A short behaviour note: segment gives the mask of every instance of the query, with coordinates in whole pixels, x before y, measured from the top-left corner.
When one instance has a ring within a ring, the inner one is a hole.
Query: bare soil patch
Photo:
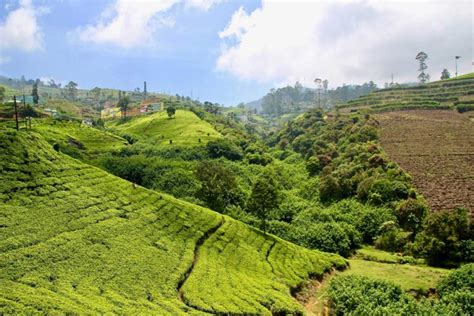
[[[466,116],[453,111],[445,110],[409,110],[403,111],[389,112],[377,115],[380,125],[381,144],[391,159],[397,163],[413,177],[414,184],[418,190],[427,200],[433,211],[463,207],[469,209],[472,219],[474,215],[474,122]]]

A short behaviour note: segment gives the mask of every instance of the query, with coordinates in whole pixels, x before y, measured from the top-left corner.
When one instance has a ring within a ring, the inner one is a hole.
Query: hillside
[[[375,112],[383,112],[395,110],[414,109],[456,109],[460,112],[463,112],[474,109],[474,81],[473,74],[469,74],[456,78],[433,82],[428,84],[411,87],[392,88],[377,90],[369,94],[362,96],[357,99],[349,101],[345,104],[338,107],[342,113],[353,112],[362,109],[370,109]]]
[[[319,276],[333,267],[345,267],[345,261],[339,256],[305,249],[263,233],[228,217],[194,205],[142,188],[57,152],[36,133],[4,131],[0,133],[0,167],[2,178],[0,185],[0,313],[94,314],[103,313],[134,314],[142,313],[167,314],[235,313],[243,314],[302,313],[302,308],[289,293],[308,276]]]
[[[120,134],[128,134],[140,141],[148,142],[154,145],[169,145],[171,140],[173,145],[191,146],[195,145],[204,144],[211,140],[222,138],[222,135],[213,128],[210,124],[196,116],[193,112],[184,110],[177,110],[174,118],[169,118],[166,112],[163,111],[144,116],[135,117],[125,121],[116,120],[107,123],[107,127],[117,131]]]
[[[61,151],[75,158],[83,158],[89,161],[99,155],[116,151],[121,149],[127,146],[127,141],[120,137],[107,131],[89,127],[79,122],[59,121],[48,119],[39,119],[34,121],[32,126],[33,130],[39,133],[52,145],[56,144]]]
[[[454,111],[446,110],[440,111],[413,110],[384,113],[379,115],[381,144],[392,160],[396,162],[412,176],[414,184],[427,200],[432,210],[453,209],[457,207],[466,207],[473,217],[474,212],[474,123],[464,116]]]

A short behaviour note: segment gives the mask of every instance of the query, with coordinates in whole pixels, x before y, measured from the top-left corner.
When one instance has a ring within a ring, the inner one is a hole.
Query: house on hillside
[[[107,107],[109,108],[104,108],[101,112],[101,118],[104,119],[109,119],[118,118],[122,116],[122,113],[120,108],[118,107]]]

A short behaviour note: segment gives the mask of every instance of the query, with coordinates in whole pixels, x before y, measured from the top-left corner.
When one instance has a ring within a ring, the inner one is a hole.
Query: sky
[[[148,91],[191,96],[196,99],[231,105],[258,99],[271,89],[298,82],[311,87],[315,78],[328,79],[330,88],[346,84],[358,84],[372,80],[380,86],[390,81],[392,73],[396,82],[416,82],[418,66],[415,56],[421,50],[428,54],[428,72],[433,80],[438,80],[441,72],[446,67],[454,76],[455,68],[454,56],[461,56],[458,63],[459,74],[473,72],[474,1],[449,0],[445,1],[410,1],[288,0],[284,1],[268,0],[255,1],[221,0],[0,0],[0,75],[15,78],[53,78],[57,82],[66,83],[73,79],[82,88],[104,87],[128,90],[143,88],[143,81],[147,81]]]

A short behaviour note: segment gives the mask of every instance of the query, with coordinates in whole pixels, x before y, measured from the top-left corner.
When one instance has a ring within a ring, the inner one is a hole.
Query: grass
[[[438,281],[449,273],[449,270],[445,269],[406,264],[390,264],[364,260],[356,259],[350,259],[350,269],[346,270],[343,274],[353,275],[352,274],[364,276],[376,279],[388,280],[400,286],[404,290],[425,293],[431,288],[435,288]]]
[[[424,260],[420,259],[416,259],[412,257],[408,256],[403,256],[399,254],[385,251],[374,248],[376,247],[366,245],[360,249],[358,249],[354,257],[358,259],[378,262],[383,263],[398,263],[402,264],[406,263],[417,264],[424,264]]]
[[[135,137],[142,142],[147,142],[154,145],[165,146],[175,145],[182,146],[196,146],[204,144],[211,140],[222,138],[222,135],[218,132],[207,122],[202,120],[193,113],[189,111],[181,110],[177,110],[174,118],[169,118],[166,112],[162,111],[148,115],[136,117],[132,118],[124,123],[120,123],[120,120],[111,121],[107,123],[107,127],[114,129],[120,134],[129,134]]]
[[[305,249],[263,233],[240,222],[198,206],[142,188],[54,150],[37,132],[2,130],[0,134],[0,170],[2,177],[0,184],[0,314],[171,314],[175,315],[238,312],[243,314],[302,313],[302,308],[290,294],[290,290],[311,275],[319,275],[335,266],[343,267],[346,261],[339,256]]]

